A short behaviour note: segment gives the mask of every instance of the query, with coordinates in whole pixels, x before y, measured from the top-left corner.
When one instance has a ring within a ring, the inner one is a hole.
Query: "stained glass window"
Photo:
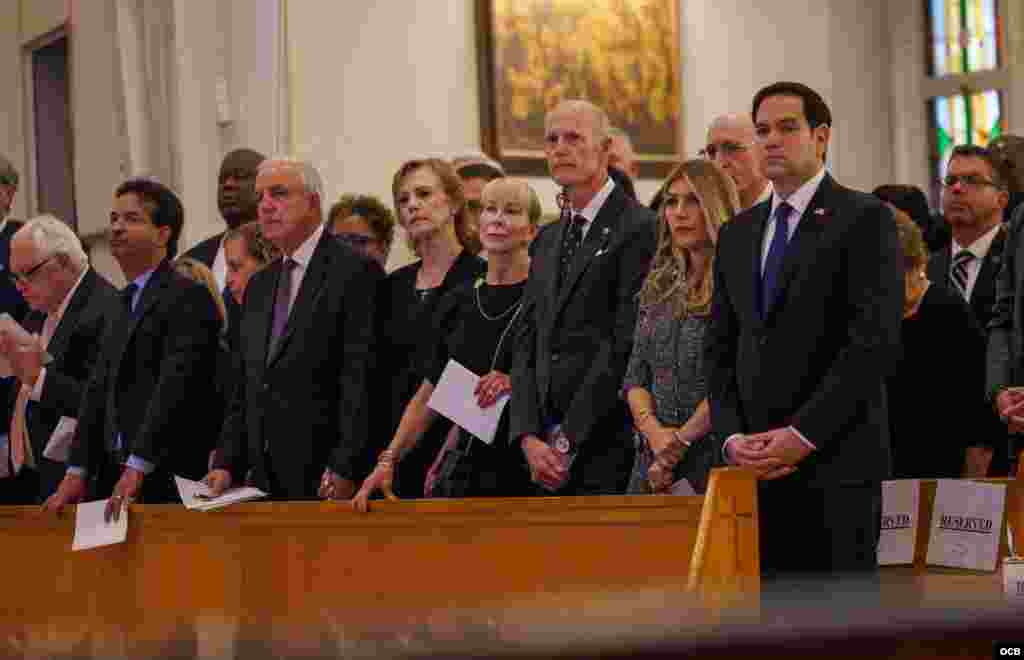
[[[964,144],[986,145],[999,134],[1006,132],[1006,124],[1003,95],[999,90],[986,90],[980,92],[933,98],[930,102],[930,113],[932,129],[932,168],[933,182],[945,176],[945,169],[951,152],[954,146]]]
[[[1001,53],[1003,46],[999,25],[998,0],[927,0],[930,18],[930,75],[937,77],[953,74],[968,73],[999,68],[1002,57]]]

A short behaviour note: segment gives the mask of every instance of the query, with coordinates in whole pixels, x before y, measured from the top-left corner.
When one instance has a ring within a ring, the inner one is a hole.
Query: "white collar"
[[[771,199],[774,190],[772,182],[769,180],[760,194],[756,199],[752,205],[752,207],[760,204]]]
[[[595,220],[600,210],[612,192],[615,186],[614,181],[608,176],[604,185],[593,197],[584,209],[578,211],[572,208],[574,216],[579,214],[585,218],[587,226]]]
[[[998,222],[994,227],[973,242],[970,246],[966,247],[961,246],[955,239],[952,242],[952,247],[951,254],[954,256],[961,251],[965,249],[975,256],[979,260],[984,260],[1002,224]]]
[[[325,225],[321,221],[316,229],[295,251],[290,258],[297,262],[299,266],[304,269],[307,268],[316,247],[323,233]]]
[[[795,191],[783,200],[777,190],[775,190],[773,186],[772,195],[771,217],[774,217],[775,212],[781,202],[786,201],[795,211],[791,217],[798,219],[803,215],[810,203],[824,178],[826,171],[823,166],[817,174],[802,185]]]
[[[57,310],[52,315],[47,313],[47,318],[53,316],[58,322],[63,316],[71,300],[81,284],[89,270],[87,265],[75,283],[66,294]]]

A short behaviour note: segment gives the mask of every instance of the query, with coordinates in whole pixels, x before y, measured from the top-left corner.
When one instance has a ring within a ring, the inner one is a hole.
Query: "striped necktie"
[[[953,285],[960,294],[965,300],[969,300],[968,291],[968,273],[967,268],[968,264],[976,258],[974,254],[967,250],[960,250],[954,257],[951,272],[951,280]]]

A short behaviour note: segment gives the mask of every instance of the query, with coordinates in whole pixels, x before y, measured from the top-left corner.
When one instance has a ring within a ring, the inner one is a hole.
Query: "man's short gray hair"
[[[565,112],[585,112],[592,117],[595,136],[598,140],[602,140],[610,136],[611,125],[607,114],[603,109],[591,102],[583,99],[569,99],[561,102],[551,111],[546,115],[549,116]]]
[[[0,185],[9,185],[17,188],[19,181],[19,176],[18,172],[8,158],[2,154],[0,154]]]
[[[279,155],[266,159],[258,166],[257,173],[280,168],[288,169],[297,173],[306,192],[316,194],[320,201],[322,221],[325,210],[324,189],[322,178],[318,170],[310,161],[287,155]]]
[[[76,272],[80,272],[88,266],[88,258],[77,235],[67,224],[49,213],[30,219],[23,227],[18,230],[17,234],[25,233],[35,246],[37,251],[48,258],[55,255],[65,255],[73,266]]]

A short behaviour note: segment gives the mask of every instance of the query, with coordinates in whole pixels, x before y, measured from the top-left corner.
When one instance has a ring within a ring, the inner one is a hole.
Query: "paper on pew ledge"
[[[502,413],[510,398],[508,394],[503,395],[492,405],[485,409],[479,407],[474,391],[480,379],[477,375],[456,361],[450,359],[440,377],[427,403],[428,407],[439,413],[487,444],[491,444],[494,440]]]
[[[76,508],[75,530],[72,547],[72,552],[121,543],[125,542],[127,535],[127,527],[128,511],[127,507],[123,507],[117,521],[112,520],[108,523],[103,519],[108,500],[103,500],[78,504]]]
[[[268,494],[254,487],[242,487],[229,489],[219,496],[211,499],[203,499],[199,496],[207,496],[211,493],[209,487],[204,483],[183,478],[175,474],[175,480],[179,495],[186,509],[192,510],[207,511],[218,509],[234,504],[265,498]]]

